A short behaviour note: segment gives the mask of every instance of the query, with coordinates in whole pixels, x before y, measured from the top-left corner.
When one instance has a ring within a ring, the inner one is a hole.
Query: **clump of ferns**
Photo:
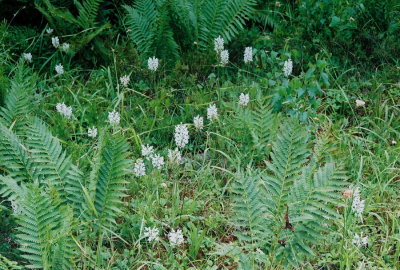
[[[232,186],[232,194],[234,215],[233,220],[236,230],[236,235],[245,248],[249,250],[260,250],[268,256],[269,263],[273,265],[282,264],[297,266],[302,263],[304,259],[315,255],[312,247],[324,239],[329,229],[329,224],[339,217],[338,206],[343,205],[342,191],[346,185],[346,175],[341,166],[332,160],[325,150],[329,147],[331,143],[327,136],[320,136],[314,143],[305,127],[293,118],[281,122],[272,144],[272,150],[265,157],[265,169],[255,169],[239,170]]]

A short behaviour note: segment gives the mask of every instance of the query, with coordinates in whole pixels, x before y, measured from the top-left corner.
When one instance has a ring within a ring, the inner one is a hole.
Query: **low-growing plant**
[[[87,180],[85,180],[83,172],[73,164],[70,158],[63,150],[58,139],[53,136],[44,122],[31,114],[29,98],[33,95],[24,88],[33,82],[30,76],[18,77],[6,99],[5,106],[2,110],[0,125],[0,158],[4,175],[0,175],[2,185],[1,194],[12,202],[19,226],[17,237],[24,258],[29,262],[28,268],[53,269],[67,269],[80,264],[90,267],[91,259],[95,258],[95,253],[89,253],[93,258],[82,258],[83,262],[79,262],[78,246],[85,245],[89,249],[93,247],[98,256],[103,244],[99,240],[112,230],[116,218],[121,212],[122,199],[125,195],[125,177],[129,164],[127,142],[117,134],[113,135],[102,132],[99,139],[99,143],[96,156],[94,160],[91,172],[86,172]],[[21,65],[17,73],[26,74],[25,66]]]
[[[333,161],[325,151],[329,140],[320,135],[314,140],[303,126],[295,119],[284,119],[280,124],[275,138],[271,140],[272,150],[263,156],[266,167],[257,169],[249,168],[245,170],[239,169],[232,187],[233,210],[235,214],[232,220],[236,229],[236,235],[242,243],[244,250],[254,251],[259,248],[265,255],[270,266],[282,264],[296,266],[301,265],[306,259],[316,255],[310,245],[318,245],[328,231],[331,223],[340,216],[337,209],[339,206],[343,205],[341,192],[347,184],[345,175],[340,164]],[[314,143],[314,149],[310,148]]]

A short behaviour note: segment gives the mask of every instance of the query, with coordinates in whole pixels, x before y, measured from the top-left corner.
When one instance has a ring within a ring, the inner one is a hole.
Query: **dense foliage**
[[[373,269],[400,269],[399,179],[400,97],[399,69],[400,45],[400,4],[390,0],[293,0],[272,1],[250,0],[4,0],[0,2],[0,214],[0,269]]]

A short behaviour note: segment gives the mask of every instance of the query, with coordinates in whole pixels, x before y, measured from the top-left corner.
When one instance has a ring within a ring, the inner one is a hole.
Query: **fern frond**
[[[265,185],[272,196],[276,198],[276,208],[278,209],[282,208],[282,205],[287,205],[287,198],[289,194],[290,188],[296,178],[298,178],[302,170],[302,168],[308,160],[309,152],[307,148],[307,141],[306,130],[300,126],[300,125],[296,120],[292,119],[284,124],[281,128],[273,145],[273,149],[271,155],[271,161],[266,162],[267,167],[271,173],[264,176]]]
[[[168,10],[165,8],[160,10],[159,17],[157,21],[157,31],[155,34],[154,50],[154,54],[162,59],[171,63],[173,63],[179,59],[179,47],[174,38],[174,34],[171,28],[170,24],[170,20]]]
[[[338,214],[331,209],[332,205],[337,206],[341,205],[340,200],[342,197],[341,192],[347,184],[346,181],[346,177],[343,171],[337,169],[334,163],[329,163],[322,167],[321,167],[314,173],[312,178],[304,177],[300,178],[293,186],[291,193],[291,208],[293,216],[293,222],[300,222],[311,219],[317,220],[332,219],[337,218]],[[307,169],[311,169],[309,165]],[[305,176],[309,174],[304,173]]]
[[[26,267],[32,269],[52,269],[57,263],[59,269],[71,269],[72,265],[72,260],[75,255],[75,247],[71,237],[72,226],[66,226],[66,224],[71,224],[72,216],[72,210],[66,207],[61,207],[57,201],[45,193],[41,191],[37,185],[33,185],[28,188],[28,194],[17,203],[21,204],[22,214],[18,216],[18,224],[19,224],[17,237],[20,245],[19,249],[23,253],[22,257],[28,260],[30,264]],[[62,257],[61,260],[58,254],[62,251]]]
[[[90,28],[95,26],[96,24],[96,17],[97,17],[100,6],[104,0],[84,0],[81,4],[78,0],[74,0],[74,3],[77,8],[79,12],[79,16],[76,18],[77,20],[83,28]]]
[[[20,270],[24,269],[20,266],[18,266],[17,262],[11,261],[9,260],[5,257],[0,254],[0,270]]]
[[[23,182],[34,181],[34,169],[33,164],[31,158],[31,154],[28,149],[24,142],[19,139],[16,135],[0,122],[0,158],[1,170],[6,174],[12,178],[19,182]]]
[[[84,198],[81,187],[82,178],[82,174],[78,168],[72,164],[70,159],[62,148],[57,138],[53,136],[47,127],[40,119],[36,117],[32,119],[32,124],[28,127],[26,144],[31,152],[31,159],[35,166],[35,179],[39,179],[39,183],[45,184],[58,190],[60,196],[72,204],[79,208]]]
[[[203,49],[207,49],[211,43],[213,39],[221,35],[221,27],[224,14],[222,12],[227,1],[221,0],[216,0],[214,1],[206,1],[202,7],[200,20],[199,44]]]
[[[103,146],[100,153],[100,167],[96,168],[98,171],[92,173],[93,176],[96,176],[89,185],[91,189],[90,192],[96,211],[93,215],[102,225],[109,226],[115,223],[115,218],[121,213],[122,199],[125,195],[125,185],[126,183],[125,176],[130,165],[128,150],[129,146],[122,137],[106,135],[104,138]]]
[[[193,47],[193,42],[198,41],[198,39],[200,24],[199,17],[200,19],[202,1],[200,0],[191,1],[183,0],[175,0],[171,2],[171,13],[172,27],[174,31],[174,35],[176,40],[182,47],[189,48]]]
[[[323,239],[329,222],[339,217],[336,207],[341,205],[341,192],[346,185],[346,173],[327,156],[332,151],[327,151],[330,140],[323,136],[315,144],[314,151],[308,150],[311,148],[308,142],[309,135],[296,119],[292,118],[282,124],[275,137],[272,150],[266,163],[267,167],[266,171],[254,177],[241,177],[233,183],[233,208],[235,215],[233,220],[238,226],[238,237],[246,246],[257,247],[263,249],[270,254],[274,264],[290,265],[296,268],[305,258],[315,255],[311,247]],[[249,126],[256,130],[257,125]]]
[[[26,125],[27,121],[27,117],[31,112],[33,107],[32,104],[32,98],[35,86],[35,78],[30,73],[30,69],[25,66],[23,61],[21,60],[18,65],[15,71],[15,75],[11,81],[11,88],[7,91],[4,103],[4,107],[0,108],[0,121],[8,128],[12,128],[18,132]]]
[[[0,190],[0,195],[7,198],[11,201],[17,201],[21,200],[26,197],[27,191],[24,184],[19,185],[17,181],[14,179],[8,176],[4,176],[0,175],[0,182],[2,187]]]
[[[247,122],[247,125],[252,138],[253,143],[259,155],[263,157],[269,153],[270,148],[268,145],[274,138],[277,128],[277,123],[276,125],[278,119],[277,115],[273,113],[271,104],[263,100],[257,99],[255,108],[251,113],[250,121]]]
[[[256,0],[231,0],[227,6],[225,6],[224,12],[223,23],[221,26],[221,32],[223,37],[229,42],[234,36],[238,34],[239,30],[243,29],[244,24],[250,17],[255,8],[253,8],[256,4]]]
[[[205,49],[209,46],[213,39],[221,35],[226,41],[230,41],[243,27],[243,26],[254,10],[253,8],[257,2],[253,0],[217,0],[213,1],[205,1],[202,11],[200,32],[199,35],[200,45]]]
[[[134,8],[130,6],[124,6],[127,13],[126,19],[126,23],[128,27],[129,36],[136,45],[140,53],[146,57],[152,53],[153,44],[156,32],[157,27],[156,22],[159,16],[154,1],[150,0],[137,0]]]
[[[233,210],[235,214],[234,219],[235,226],[237,227],[236,234],[241,241],[251,244],[249,245],[261,246],[269,240],[268,236],[271,231],[268,225],[270,219],[268,219],[268,211],[263,202],[262,198],[264,197],[262,182],[259,176],[253,175],[247,176],[240,172],[236,177],[232,187],[233,203]]]

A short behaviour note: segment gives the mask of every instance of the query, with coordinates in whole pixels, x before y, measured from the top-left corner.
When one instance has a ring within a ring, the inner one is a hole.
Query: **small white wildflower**
[[[220,55],[220,63],[221,65],[225,65],[228,64],[229,60],[229,54],[228,50],[223,50]]]
[[[108,120],[110,124],[114,125],[118,125],[120,122],[120,114],[114,110],[113,111],[108,113]]]
[[[69,43],[63,43],[62,45],[62,49],[64,52],[68,52],[68,51],[70,47]]]
[[[180,148],[182,148],[186,146],[188,144],[189,140],[189,133],[188,129],[186,125],[181,123],[175,127],[175,131],[174,136],[176,145]]]
[[[201,130],[202,130],[204,126],[204,122],[203,117],[202,117],[198,115],[199,116],[194,117],[193,122],[196,129]]]
[[[55,70],[57,74],[63,74],[64,73],[64,69],[62,64],[58,64],[55,66]]]
[[[396,140],[392,140],[391,143],[393,145],[397,145],[397,141]]]
[[[148,69],[152,71],[156,71],[158,68],[159,64],[159,60],[154,55],[151,59],[151,56],[148,60]]]
[[[30,53],[23,53],[23,57],[25,61],[30,62],[28,63],[32,62],[32,54]]]
[[[179,229],[175,230],[177,231],[171,230],[168,235],[169,241],[171,246],[178,246],[184,243],[184,238],[181,230]]]
[[[219,36],[218,37],[214,39],[214,48],[215,52],[220,53],[224,50],[224,39]]]
[[[51,40],[52,41],[52,45],[56,48],[58,48],[60,45],[59,38],[57,37],[52,37]]]
[[[358,247],[366,247],[368,244],[368,236],[362,237],[362,234],[361,236],[357,234],[355,234],[353,239],[352,242],[352,243]]]
[[[182,158],[181,153],[178,148],[173,149],[175,150],[168,149],[168,157],[170,164],[180,164],[182,162]]]
[[[54,30],[52,28],[48,28],[45,30],[47,34],[52,34]]]
[[[211,104],[207,109],[207,119],[211,121],[216,120],[218,117],[218,112],[217,108],[215,104]]]
[[[165,183],[161,183],[160,186],[164,188],[167,188],[167,184]]]
[[[354,101],[356,102],[356,107],[361,107],[365,106],[365,101],[361,100],[356,99],[358,100]]]
[[[143,236],[148,239],[149,242],[156,241],[160,240],[159,239],[158,234],[159,236],[159,229],[157,228],[153,228],[147,227],[144,229],[144,233]]]
[[[144,175],[146,175],[146,170],[145,165],[142,159],[137,159],[134,165],[134,170],[133,168],[136,177],[146,176]]]
[[[147,157],[151,156],[153,154],[154,150],[153,146],[151,146],[147,144],[148,145],[142,145],[142,151],[141,149],[142,156]]]
[[[250,99],[249,94],[247,94],[241,93],[239,97],[239,105],[244,107],[248,105]]]
[[[130,79],[129,75],[123,75],[125,76],[121,76],[120,79],[120,83],[125,87],[127,87],[130,81]]]
[[[248,63],[253,61],[253,51],[252,47],[246,47],[244,53],[244,63]]]
[[[291,59],[289,59],[285,61],[284,64],[283,70],[285,77],[287,77],[292,73],[293,67],[293,63]]]
[[[361,200],[360,197],[360,192],[359,188],[356,188],[353,195],[352,210],[355,213],[357,217],[361,218],[363,212],[365,207],[365,200]]]
[[[58,112],[63,116],[68,119],[70,119],[72,115],[72,108],[71,106],[67,106],[63,103],[57,103],[56,106],[57,113]]]
[[[97,135],[97,128],[93,126],[93,127],[88,129],[88,137],[95,138]]]
[[[158,154],[154,154],[156,155],[152,155],[151,160],[152,160],[152,164],[155,168],[160,169],[161,169],[163,165],[164,167],[165,162],[164,161],[164,157]]]

